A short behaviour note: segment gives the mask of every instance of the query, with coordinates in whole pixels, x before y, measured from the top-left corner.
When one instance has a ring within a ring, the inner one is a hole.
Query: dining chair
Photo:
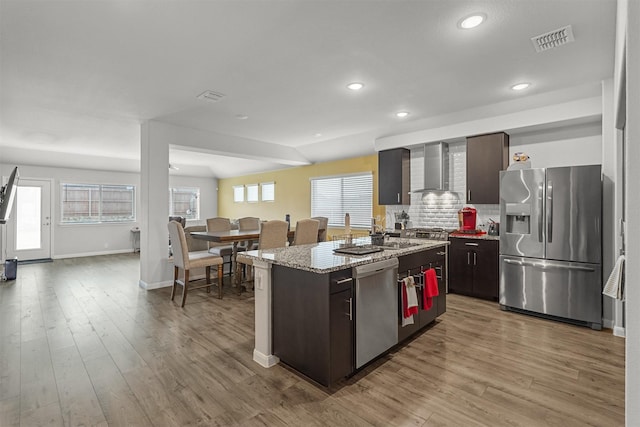
[[[238,227],[240,231],[251,230],[260,230],[260,219],[256,217],[244,217],[238,219]],[[242,242],[237,246],[243,250],[254,250],[258,248],[258,243],[252,241],[251,248],[247,247],[249,242]]]
[[[328,217],[323,217],[319,216],[318,217],[314,217],[310,218],[319,221],[319,232],[317,237],[317,241],[319,242],[323,242],[327,241],[328,221]]]
[[[232,245],[214,242],[208,242],[208,250],[211,254],[223,257],[227,261],[223,264],[228,264],[229,268],[228,271],[230,276],[233,272],[232,258],[233,250]],[[206,219],[206,228],[208,232],[223,232],[231,230],[231,222],[229,218],[217,217]]]
[[[294,234],[293,245],[313,244],[318,242],[318,237],[319,221],[314,219],[303,219],[298,221],[297,221]]]
[[[258,249],[261,250],[285,247],[288,241],[288,228],[289,224],[285,221],[279,220],[271,220],[262,223],[260,233],[258,245]],[[247,278],[246,282],[253,282],[252,259],[242,254],[238,254],[237,259],[237,263],[246,265],[251,272],[247,274]]]
[[[211,266],[217,266],[218,290],[218,298],[222,299],[223,273],[223,257],[213,255],[205,251],[201,251],[189,252],[184,230],[181,224],[175,221],[170,221],[168,225],[169,234],[172,242],[174,270],[174,275],[171,294],[171,300],[174,300],[177,285],[181,285],[183,288],[181,307],[184,307],[189,289],[196,289],[206,287],[208,292],[210,292],[211,280]],[[194,286],[190,285],[190,269],[205,267],[205,284]],[[183,280],[180,280],[179,273],[180,268],[183,270]]]

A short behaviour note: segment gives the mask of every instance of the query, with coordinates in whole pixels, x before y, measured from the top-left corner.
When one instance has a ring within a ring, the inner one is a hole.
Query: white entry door
[[[17,190],[12,213],[7,226],[7,239],[8,259],[17,257],[19,261],[46,259],[51,258],[51,180],[25,179],[21,178],[18,182]]]

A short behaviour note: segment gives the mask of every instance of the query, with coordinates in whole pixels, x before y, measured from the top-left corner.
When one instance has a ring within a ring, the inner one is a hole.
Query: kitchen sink
[[[408,248],[418,246],[420,246],[420,243],[402,242],[389,242],[382,245],[377,245],[380,247],[386,250],[395,250]]]

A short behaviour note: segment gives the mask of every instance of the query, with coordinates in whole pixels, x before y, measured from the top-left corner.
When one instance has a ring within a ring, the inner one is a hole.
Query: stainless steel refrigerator
[[[601,224],[602,200],[601,165],[513,170],[500,172],[500,212],[501,222],[500,245],[500,276],[499,301],[501,309],[517,311],[549,317],[581,324],[597,329],[602,328]]]

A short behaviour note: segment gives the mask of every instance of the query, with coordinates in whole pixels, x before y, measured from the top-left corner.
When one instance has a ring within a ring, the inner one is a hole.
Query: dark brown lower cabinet
[[[321,274],[275,265],[272,272],[273,286],[272,300],[273,352],[280,360],[318,383],[328,387],[354,372],[354,325],[351,308],[353,307],[353,287],[350,269],[325,274]]]
[[[450,247],[449,268],[449,291],[452,292],[486,299],[497,300],[499,289],[499,242],[496,240],[452,238]]]
[[[275,265],[272,268],[272,327],[273,353],[284,363],[320,384],[329,387],[355,372],[355,331],[354,302],[355,288],[351,269],[322,274]],[[399,343],[425,326],[446,311],[446,280],[447,268],[445,247],[399,257],[399,275],[419,274],[422,268],[436,268],[439,282],[439,296],[434,299],[432,308],[428,310],[421,309],[416,319],[415,326],[399,328]],[[418,299],[422,303],[422,292]]]
[[[398,322],[398,332],[399,342],[401,342],[434,321],[439,316],[446,312],[447,272],[447,253],[446,248],[442,247],[401,257],[399,259],[399,277],[403,278],[409,275],[419,275],[424,270],[430,268],[435,268],[438,279],[438,291],[439,295],[433,299],[432,307],[428,310],[422,305],[423,299],[423,290],[418,288],[418,300],[420,309],[417,316],[414,315],[414,325],[402,326],[402,289],[399,285]]]

